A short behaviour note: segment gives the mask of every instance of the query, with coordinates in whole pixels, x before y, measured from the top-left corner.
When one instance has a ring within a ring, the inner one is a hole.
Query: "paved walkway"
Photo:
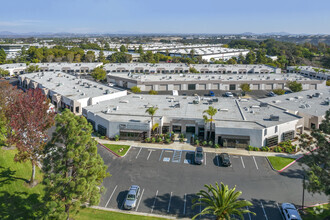
[[[99,143],[104,144],[112,144],[127,145],[139,147],[152,148],[164,149],[183,150],[189,150],[194,151],[196,147],[186,143],[181,143],[177,141],[171,144],[167,144],[147,143],[143,143],[136,141],[126,141],[122,140],[118,141],[105,140],[94,137]],[[218,153],[226,153],[234,155],[253,156],[278,156],[295,158],[295,159],[300,157],[303,156],[303,152],[298,152],[295,154],[280,153],[272,152],[249,151],[248,151],[244,149],[230,148],[215,148],[205,147],[204,150],[205,152]]]

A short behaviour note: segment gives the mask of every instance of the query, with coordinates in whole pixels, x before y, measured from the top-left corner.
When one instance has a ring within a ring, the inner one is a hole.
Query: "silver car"
[[[132,209],[136,207],[137,203],[140,193],[140,187],[136,185],[132,185],[130,188],[125,200],[124,204],[124,208],[127,209]]]

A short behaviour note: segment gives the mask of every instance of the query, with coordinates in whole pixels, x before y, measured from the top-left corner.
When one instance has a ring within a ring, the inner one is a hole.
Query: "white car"
[[[282,209],[285,220],[302,220],[302,219],[299,214],[299,213],[293,204],[289,203],[283,203],[282,205]]]
[[[233,97],[233,94],[230,92],[226,92],[225,95],[227,97]]]

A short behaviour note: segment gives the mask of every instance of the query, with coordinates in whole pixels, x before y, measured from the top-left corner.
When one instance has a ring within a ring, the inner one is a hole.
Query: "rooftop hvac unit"
[[[268,107],[268,103],[260,103],[260,107]]]
[[[273,121],[279,121],[279,116],[271,115],[270,116],[270,120]]]
[[[129,103],[129,101],[127,100],[122,100],[118,102],[122,103]]]
[[[110,94],[111,92],[108,88],[106,91],[106,94]]]

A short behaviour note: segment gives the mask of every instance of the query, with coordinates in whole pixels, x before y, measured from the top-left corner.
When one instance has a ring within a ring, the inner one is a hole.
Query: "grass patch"
[[[120,156],[124,156],[130,147],[129,145],[124,145],[108,144],[104,144],[105,147],[106,145],[106,147],[114,152]],[[123,149],[120,153],[119,150],[120,150]]]
[[[274,169],[279,170],[280,170],[286,166],[290,163],[294,161],[296,159],[283,157],[269,156],[268,158],[272,165]]]
[[[114,212],[102,210],[95,209],[89,208],[85,208],[87,209],[83,209],[73,218],[81,220],[91,220],[89,219],[98,220],[114,220],[112,219],[121,220],[128,220],[126,219],[133,220],[164,220],[164,218],[152,217],[144,216],[129,214]]]
[[[36,179],[39,183],[38,185],[32,188],[27,185],[32,173],[31,162],[20,163],[14,162],[14,157],[18,150],[8,150],[0,149],[0,215],[0,219],[33,219],[37,218],[42,208],[42,198],[44,194],[43,190],[43,186],[40,182],[42,181],[42,174],[38,168],[36,168]]]
[[[324,220],[329,218],[330,214],[330,204],[326,204],[322,207],[318,206],[314,208],[315,207],[310,207],[304,210],[306,214],[303,214],[301,215],[304,220]],[[323,209],[323,212],[321,212],[321,209]],[[315,213],[318,212],[320,213]]]

